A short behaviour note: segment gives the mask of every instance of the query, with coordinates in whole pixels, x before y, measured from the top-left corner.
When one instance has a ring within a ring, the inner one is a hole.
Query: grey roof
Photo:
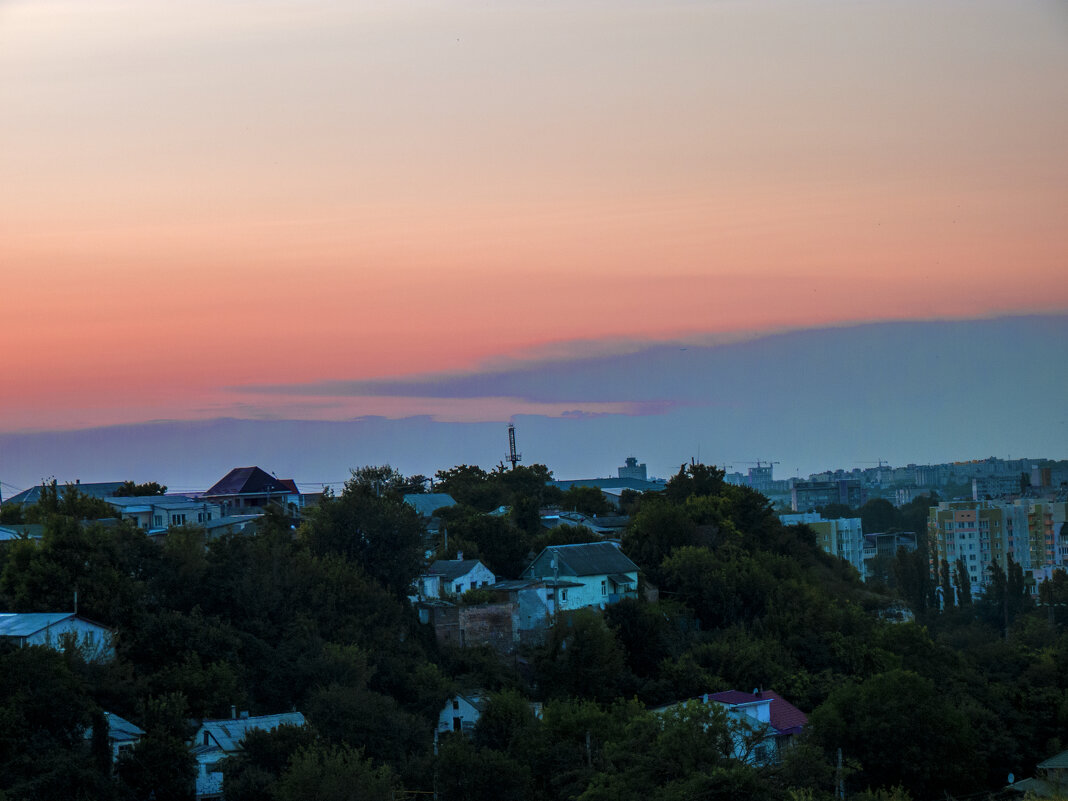
[[[1054,798],[1057,787],[1053,784],[1047,781],[1036,778],[1028,778],[1016,782],[1005,787],[1004,789],[1015,791],[1022,795],[1031,794],[1029,797],[1042,798]]]
[[[548,552],[554,552],[559,562],[559,575],[582,576],[636,572],[640,569],[612,542],[595,542],[570,545],[550,546],[543,550],[527,569],[526,573],[533,570],[535,565]]]
[[[254,514],[224,516],[213,520],[195,524],[195,525],[208,531],[222,527],[253,523],[264,515],[261,512]]]
[[[257,495],[273,493],[292,493],[295,489],[292,480],[278,479],[259,467],[248,467],[234,468],[214,485],[203,493],[203,497],[240,495],[244,494]]]
[[[403,495],[403,499],[405,503],[414,508],[417,513],[424,517],[431,517],[438,509],[451,507],[456,505],[456,501],[448,493],[416,493]]]
[[[581,487],[594,487],[604,489],[610,488],[615,489],[632,489],[638,491],[653,491],[657,492],[665,490],[666,484],[662,483],[637,479],[618,478],[598,478],[550,481],[550,485],[555,486],[564,491],[576,486]]]
[[[144,730],[114,713],[104,712],[108,725],[109,738],[113,740],[133,740],[145,734]]]
[[[31,539],[41,539],[43,536],[44,528],[44,524],[6,524],[0,527],[0,540]]]
[[[1039,763],[1038,768],[1047,770],[1054,769],[1063,769],[1068,768],[1068,750],[1065,750]]]
[[[182,495],[154,495],[152,496],[109,496],[103,499],[111,505],[124,511],[147,511],[151,508],[164,509],[179,509],[205,506],[209,504],[198,498]]]
[[[222,750],[229,752],[240,750],[240,744],[248,731],[255,729],[270,731],[284,724],[303,726],[306,722],[302,712],[291,712],[271,715],[266,715],[243,718],[231,718],[215,720],[206,720],[202,722],[201,730],[206,730]]]
[[[555,580],[551,577],[547,578],[502,580],[486,588],[497,591],[516,591],[535,588],[542,585],[548,587],[567,588],[584,586],[580,583],[571,581],[564,579]]]
[[[124,482],[84,483],[77,483],[72,485],[83,494],[98,498],[103,498],[114,494]],[[40,497],[42,486],[38,485],[21,492],[4,501],[4,503],[31,505],[36,504]],[[63,483],[57,483],[57,492],[62,498],[68,485]]]
[[[480,712],[484,711],[488,703],[488,699],[486,691],[482,689],[477,689],[473,690],[457,692],[456,697],[461,698],[465,700]]]
[[[623,515],[589,515],[575,511],[553,510],[542,514],[540,519],[543,526],[549,528],[564,524],[586,527],[595,532],[610,532],[622,530],[630,520],[629,516]]]
[[[448,580],[452,580],[465,575],[477,566],[481,562],[476,559],[467,559],[463,560],[436,560],[430,567],[431,574],[437,574]]]
[[[630,519],[629,515],[594,515],[596,516],[586,518],[586,524],[595,526],[604,527],[622,528],[626,526]]]
[[[9,637],[25,637],[30,636],[50,626],[75,617],[75,613],[0,613],[0,636]]]

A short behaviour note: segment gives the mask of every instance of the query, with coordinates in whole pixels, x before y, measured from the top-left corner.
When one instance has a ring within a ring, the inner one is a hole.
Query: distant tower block
[[[509,451],[508,460],[511,464],[513,471],[516,467],[518,462],[521,461],[521,455],[517,453],[516,442],[515,428],[514,424],[509,424],[508,428],[509,444]]]
[[[617,468],[618,478],[634,479],[647,481],[647,467],[645,463],[638,464],[636,457],[627,457],[625,460],[625,465]]]

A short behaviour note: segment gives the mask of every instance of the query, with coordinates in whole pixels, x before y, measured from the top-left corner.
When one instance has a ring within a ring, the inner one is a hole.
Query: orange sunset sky
[[[473,370],[504,360],[627,349],[637,343],[874,320],[954,318],[1068,310],[1068,6],[1061,0],[913,0],[690,2],[248,2],[244,0],[5,0],[0,5],[0,341],[0,431],[56,429],[150,420],[237,416],[318,419],[423,413],[454,420],[503,419],[518,412],[555,414],[574,405],[481,399],[276,397],[241,387]]]

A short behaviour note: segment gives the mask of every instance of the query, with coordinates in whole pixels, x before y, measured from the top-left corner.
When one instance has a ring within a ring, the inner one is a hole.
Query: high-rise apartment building
[[[928,520],[928,534],[932,559],[956,565],[958,559],[963,559],[973,589],[984,589],[990,580],[988,567],[993,562],[1007,570],[1009,555],[1037,583],[1054,569],[1068,566],[1068,531],[1064,530],[1068,503],[1021,499],[1010,503],[987,501],[943,502],[930,509]]]

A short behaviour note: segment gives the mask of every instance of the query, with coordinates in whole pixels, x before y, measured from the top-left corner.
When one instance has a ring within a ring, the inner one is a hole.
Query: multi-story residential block
[[[986,568],[993,560],[1005,570],[1008,556],[1012,551],[1004,507],[989,501],[964,501],[960,502],[944,502],[935,507],[931,507],[928,518],[928,535],[931,545],[931,554],[940,562],[954,564],[963,559],[972,589],[985,587],[989,577]]]
[[[1009,555],[1034,582],[1039,581],[1054,569],[1068,565],[1068,532],[1065,528],[1068,503],[1019,498],[1010,504],[991,501],[944,502],[930,509],[928,520],[928,534],[933,558],[953,564],[963,558],[973,588],[984,589],[990,581],[988,566],[993,562],[1007,570]]]
[[[815,512],[797,514],[786,514],[778,516],[783,525],[808,525],[816,534],[818,543],[824,551],[847,561],[857,570],[862,579],[866,579],[868,574],[865,561],[865,539],[860,518],[843,518],[824,520],[820,514]]]
[[[791,508],[796,512],[807,512],[831,504],[842,504],[855,508],[862,506],[866,499],[866,494],[859,479],[838,479],[830,481],[795,481],[791,490]]]
[[[972,479],[972,500],[998,499],[1007,496],[1017,496],[1021,495],[1022,479],[1020,474],[981,476]]]

